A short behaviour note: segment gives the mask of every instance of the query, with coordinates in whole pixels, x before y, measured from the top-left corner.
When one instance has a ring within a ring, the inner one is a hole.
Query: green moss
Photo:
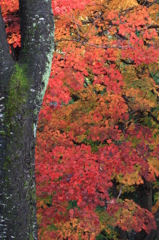
[[[7,112],[6,117],[7,117],[7,121],[9,124],[10,126],[10,120],[16,115],[20,112],[22,105],[26,102],[28,94],[28,90],[29,86],[28,79],[26,75],[26,66],[22,66],[22,67],[17,64],[15,64],[13,74],[12,74],[10,83],[9,87],[8,102],[6,108],[7,108]]]
[[[36,189],[34,187],[31,191],[31,199],[34,201],[32,202],[36,202]]]
[[[0,131],[0,135],[1,135],[5,136],[6,134],[6,132],[4,131]]]
[[[29,234],[29,240],[34,240],[33,234]]]
[[[25,181],[24,184],[24,188],[25,188],[29,186],[29,182],[27,181]]]
[[[8,167],[11,163],[11,159],[8,155],[6,158],[6,160],[4,164],[4,168],[7,172],[8,168]]]

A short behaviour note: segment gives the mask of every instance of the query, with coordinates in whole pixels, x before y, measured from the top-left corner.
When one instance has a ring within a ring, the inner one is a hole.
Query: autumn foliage
[[[157,1],[152,1],[120,0],[107,1],[107,0],[76,1],[76,0],[51,1],[55,17],[55,50],[50,78],[47,90],[39,117],[39,123],[37,133],[36,162],[37,200],[39,232],[39,239],[119,239],[119,228],[131,235],[132,230],[137,233],[142,230],[147,234],[156,229],[156,224],[154,215],[159,205],[158,195],[159,159],[158,155],[159,145],[159,64],[159,37],[158,33],[159,25],[159,20],[158,16],[159,8]],[[6,27],[7,36],[11,52],[20,47],[20,32],[18,12],[18,1],[2,2],[2,12]],[[142,206],[139,191],[148,185],[154,189],[151,191],[147,190],[147,195],[151,198],[144,199],[146,207]],[[105,238],[101,238],[103,231]],[[153,197],[153,203],[149,202]]]

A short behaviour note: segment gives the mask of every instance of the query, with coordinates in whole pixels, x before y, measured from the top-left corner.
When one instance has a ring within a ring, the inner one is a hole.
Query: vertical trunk
[[[151,211],[152,203],[152,184],[151,182],[147,182],[145,179],[143,186],[142,184],[137,187],[138,202],[139,204],[142,208],[146,208],[147,210]]]
[[[1,217],[3,217],[3,221],[5,221],[1,223],[6,227],[3,230],[2,239],[37,239],[36,218],[36,204],[35,183],[34,160],[34,156],[35,140],[32,127],[33,125],[33,119],[32,108],[29,109],[29,105],[27,100],[22,98],[28,96],[18,90],[14,92],[15,96],[9,93],[6,102],[5,109],[6,107],[4,123],[6,127],[5,132],[5,139],[7,144],[5,147],[5,155],[3,169],[3,184],[2,188],[3,192],[3,207],[1,210]],[[18,98],[18,101],[22,101],[22,104],[19,102],[14,103],[15,99],[13,98]],[[14,70],[12,77],[15,76],[17,70]],[[21,83],[18,83],[21,89]],[[18,88],[17,84],[14,88]]]
[[[53,42],[54,38],[54,23],[51,5],[51,1],[43,0],[20,0],[20,18],[21,24],[22,46],[18,63],[14,64],[10,56],[5,34],[4,24],[1,17],[0,22],[0,31],[2,34],[0,37],[0,107],[0,119],[1,123],[0,128],[0,197],[1,204],[0,213],[0,239],[31,239],[37,239],[36,206],[35,177],[35,164],[34,157],[36,129],[38,115],[49,77],[54,46]]]
[[[3,212],[2,212],[5,206],[5,196],[3,193],[4,182],[5,176],[5,172],[3,168],[4,166],[5,161],[7,144],[6,137],[6,128],[4,120],[5,116],[5,104],[7,97],[7,92],[6,94],[7,89],[6,87],[8,84],[10,80],[13,70],[13,66],[14,64],[9,53],[9,48],[6,37],[5,30],[5,26],[2,18],[1,11],[1,7],[0,10],[0,59],[0,239],[5,239],[7,229],[6,228],[5,220],[4,219]]]
[[[144,180],[144,184],[139,185],[136,190],[138,198],[138,203],[141,207],[146,209],[150,211],[151,211],[152,203],[152,183],[150,182],[146,182],[148,181]],[[141,240],[145,239],[147,235],[145,231],[142,230],[142,231],[136,234],[136,240]]]
[[[116,180],[117,179],[113,179],[112,183],[113,181],[113,185],[111,189],[112,196],[115,198],[117,198],[119,194],[119,192],[117,188],[118,184]],[[127,240],[127,231],[123,231],[121,228],[117,227],[117,229],[119,233],[121,239],[123,240]]]

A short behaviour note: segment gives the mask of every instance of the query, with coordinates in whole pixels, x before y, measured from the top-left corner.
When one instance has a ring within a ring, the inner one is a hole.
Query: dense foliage
[[[158,63],[159,57],[159,36],[158,32],[159,26],[159,6],[157,1],[115,0],[109,1],[105,0],[79,1],[74,0],[68,1],[52,1],[56,27],[55,42],[56,47],[53,60],[51,76],[40,114],[37,134],[36,163],[37,198],[39,233],[39,239],[105,239],[119,239],[119,228],[129,233],[144,230],[148,235],[156,226],[154,215],[159,206],[158,193],[159,159],[158,155],[159,145],[159,67]],[[18,1],[3,1],[1,4],[8,40],[13,57],[17,60],[20,47],[20,32],[18,13]],[[142,186],[150,186],[147,190],[147,197],[144,208],[140,199],[142,195],[140,190]]]

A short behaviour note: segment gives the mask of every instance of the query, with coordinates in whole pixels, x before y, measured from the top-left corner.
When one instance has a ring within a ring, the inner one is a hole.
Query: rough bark
[[[0,204],[0,239],[14,239],[18,240],[25,239],[37,239],[36,204],[35,173],[35,162],[34,157],[36,129],[38,115],[49,78],[54,46],[54,20],[50,0],[19,0],[22,45],[18,63],[13,62],[9,52],[9,49],[6,38],[3,20],[0,13],[0,104]]]
[[[145,183],[140,185],[136,188],[138,199],[139,205],[143,208],[145,208],[150,211],[151,211],[152,203],[152,183],[145,180],[144,182]]]
[[[152,203],[152,183],[145,180],[144,179],[144,184],[139,185],[136,189],[137,194],[138,198],[138,203],[141,207],[146,209],[150,211],[151,211]],[[134,239],[139,240],[144,240],[147,236],[148,238],[148,240],[150,236],[152,237],[150,233],[150,235],[147,235],[145,231],[143,229],[142,231],[136,234],[136,238]],[[156,231],[152,231],[154,232],[152,233],[156,235]],[[151,240],[152,240],[155,238],[151,238]]]

